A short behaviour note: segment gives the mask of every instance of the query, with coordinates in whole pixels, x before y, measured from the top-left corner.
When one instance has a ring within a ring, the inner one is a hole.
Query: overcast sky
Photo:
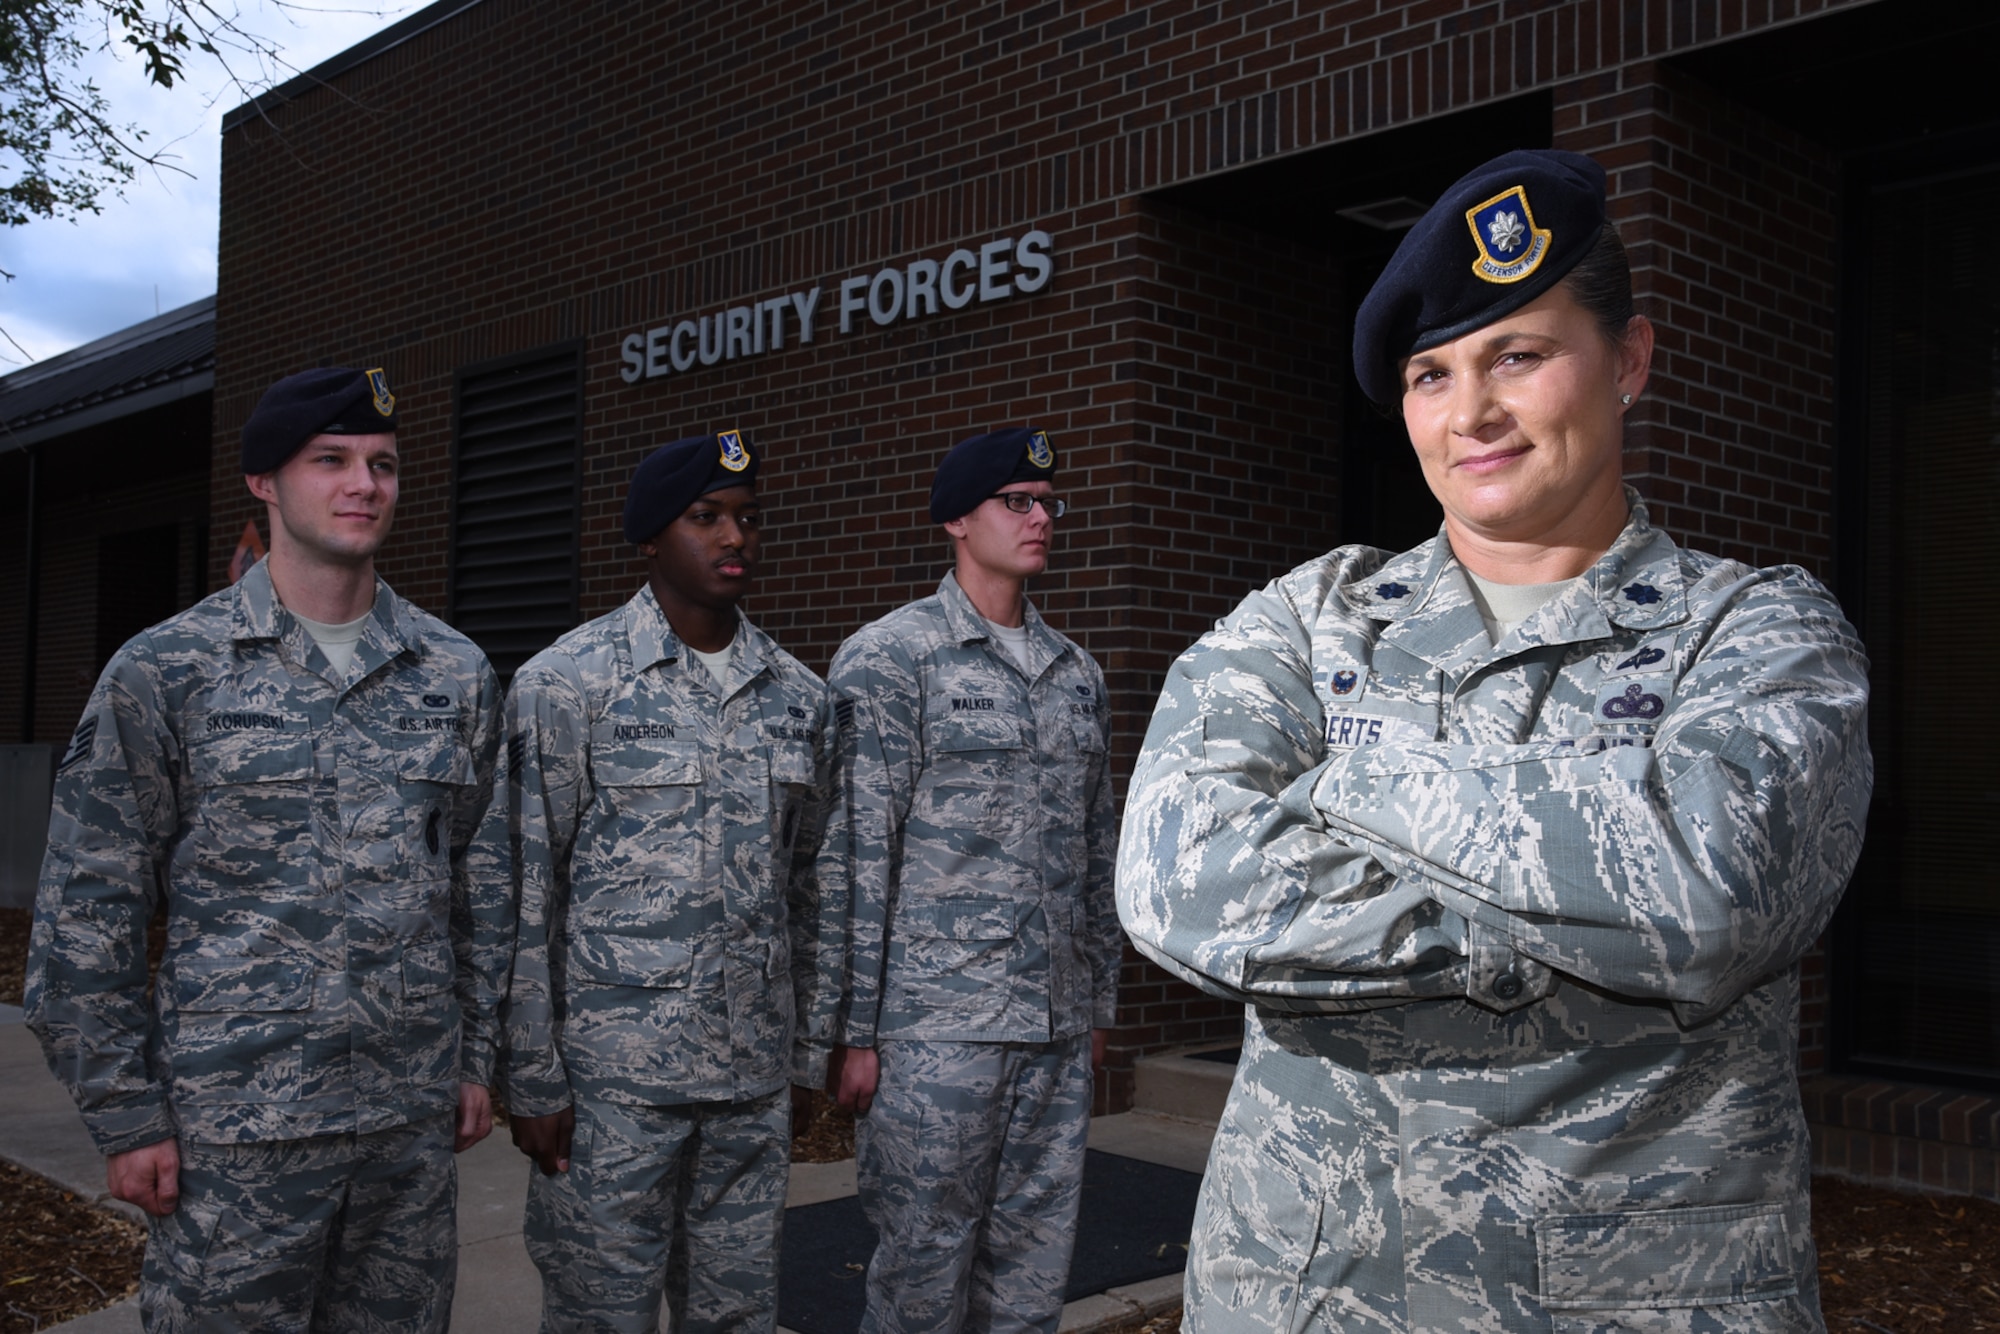
[[[220,126],[223,115],[246,99],[214,61],[198,54],[188,57],[186,80],[169,91],[150,86],[137,59],[98,53],[88,67],[110,104],[114,121],[144,128],[149,149],[166,149],[189,175],[142,168],[121,197],[105,197],[101,214],[76,222],[42,221],[0,231],[0,268],[15,274],[12,282],[0,283],[0,328],[37,361],[215,292]],[[279,45],[293,70],[308,69],[424,6],[430,0],[302,0],[281,6],[264,0],[241,0],[244,26]],[[0,338],[0,375],[26,364],[20,351]],[[253,86],[282,82],[288,70]]]

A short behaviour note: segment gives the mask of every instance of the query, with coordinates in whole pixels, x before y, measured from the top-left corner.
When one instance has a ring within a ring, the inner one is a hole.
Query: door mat
[[[1090,1149],[1086,1156],[1078,1231],[1066,1301],[1183,1270],[1201,1175]],[[854,1334],[865,1307],[865,1273],[876,1239],[856,1197],[787,1209],[780,1267],[778,1324],[802,1334]]]

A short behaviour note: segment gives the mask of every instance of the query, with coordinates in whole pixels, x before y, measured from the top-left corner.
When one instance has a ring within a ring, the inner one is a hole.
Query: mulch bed
[[[40,1177],[0,1161],[0,1332],[28,1334],[111,1304],[137,1291],[146,1229],[117,1214],[94,1206]]]
[[[0,908],[0,1003],[21,1005],[24,984],[24,975],[32,911],[25,908]]]
[[[1814,1180],[1814,1232],[1819,1247],[1823,1307],[1831,1334],[2000,1334],[2000,1204],[1970,1198],[1911,1194],[1822,1177]],[[27,1334],[111,1303],[135,1291],[145,1230],[118,1215],[98,1209],[34,1175],[0,1162],[0,1334]],[[853,1117],[815,1094],[815,1114],[795,1139],[794,1155],[801,1162],[839,1161],[853,1155]],[[0,909],[0,1002],[20,1004],[30,914],[25,909]],[[1132,1321],[1117,1334],[1178,1334],[1179,1317],[1172,1315]]]
[[[1831,1334],[2000,1331],[2000,1204],[1975,1199],[1896,1192],[1822,1176],[1813,1182],[1814,1233],[1819,1250],[1823,1308]]]

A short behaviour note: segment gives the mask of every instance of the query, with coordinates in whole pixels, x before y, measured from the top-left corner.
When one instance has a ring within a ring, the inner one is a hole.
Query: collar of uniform
[[[236,602],[232,639],[239,641],[279,639],[291,628],[306,638],[303,625],[282,606],[269,575],[268,556],[258,561],[236,584]],[[408,620],[379,574],[375,581],[375,596],[369,625],[364,629],[361,645],[372,644],[391,657],[416,643],[416,629]]]
[[[1343,591],[1362,614],[1388,622],[1380,639],[1448,672],[1486,651],[1489,645],[1483,621],[1464,572],[1453,557],[1447,540],[1441,535],[1391,560],[1370,576],[1350,582]]]
[[[644,670],[663,662],[690,656],[684,643],[673,630],[650,587],[643,585],[628,604],[627,632],[634,670]],[[768,657],[767,638],[752,625],[739,607],[736,611],[737,629],[732,644],[731,676],[737,675],[740,659],[744,680],[761,668]]]
[[[1639,494],[1627,485],[1628,522],[1612,546],[1579,580],[1580,587],[1549,603],[1515,631],[1535,642],[1583,642],[1605,636],[1612,625],[1641,630],[1685,619],[1685,582],[1672,540],[1652,526]],[[1441,530],[1439,536],[1388,561],[1373,573],[1343,585],[1342,595],[1359,613],[1394,624],[1382,637],[1433,664],[1443,665],[1473,652],[1485,637],[1471,632],[1484,628],[1467,579]]]
[[[948,626],[954,639],[961,644],[986,641],[991,638],[987,621],[971,602],[952,572],[947,572],[940,582],[937,593]],[[1030,645],[1036,649],[1038,659],[1052,659],[1062,651],[1062,642],[1040,616],[1032,601],[1024,598],[1024,626],[1028,629]]]
[[[1407,619],[1422,609],[1426,609],[1437,594],[1441,574],[1450,562],[1450,548],[1442,530],[1437,537],[1392,558],[1371,573],[1349,581],[1340,590],[1344,599],[1357,612],[1375,619],[1392,622]],[[1469,602],[1469,592],[1460,581],[1455,585]]]
[[[1686,620],[1686,581],[1676,545],[1670,537],[1650,524],[1647,508],[1630,486],[1625,489],[1630,511],[1627,525],[1609,551],[1583,576],[1595,602],[1608,622],[1629,629],[1645,630]]]

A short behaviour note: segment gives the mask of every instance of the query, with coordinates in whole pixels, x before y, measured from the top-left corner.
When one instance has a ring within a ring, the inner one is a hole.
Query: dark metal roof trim
[[[440,0],[224,114],[222,130],[225,134],[246,121],[260,117],[276,107],[329,83],[332,79],[434,28],[481,2],[477,0]]]
[[[0,454],[98,423],[123,417],[213,388],[215,359],[215,299],[212,295],[0,378]]]

